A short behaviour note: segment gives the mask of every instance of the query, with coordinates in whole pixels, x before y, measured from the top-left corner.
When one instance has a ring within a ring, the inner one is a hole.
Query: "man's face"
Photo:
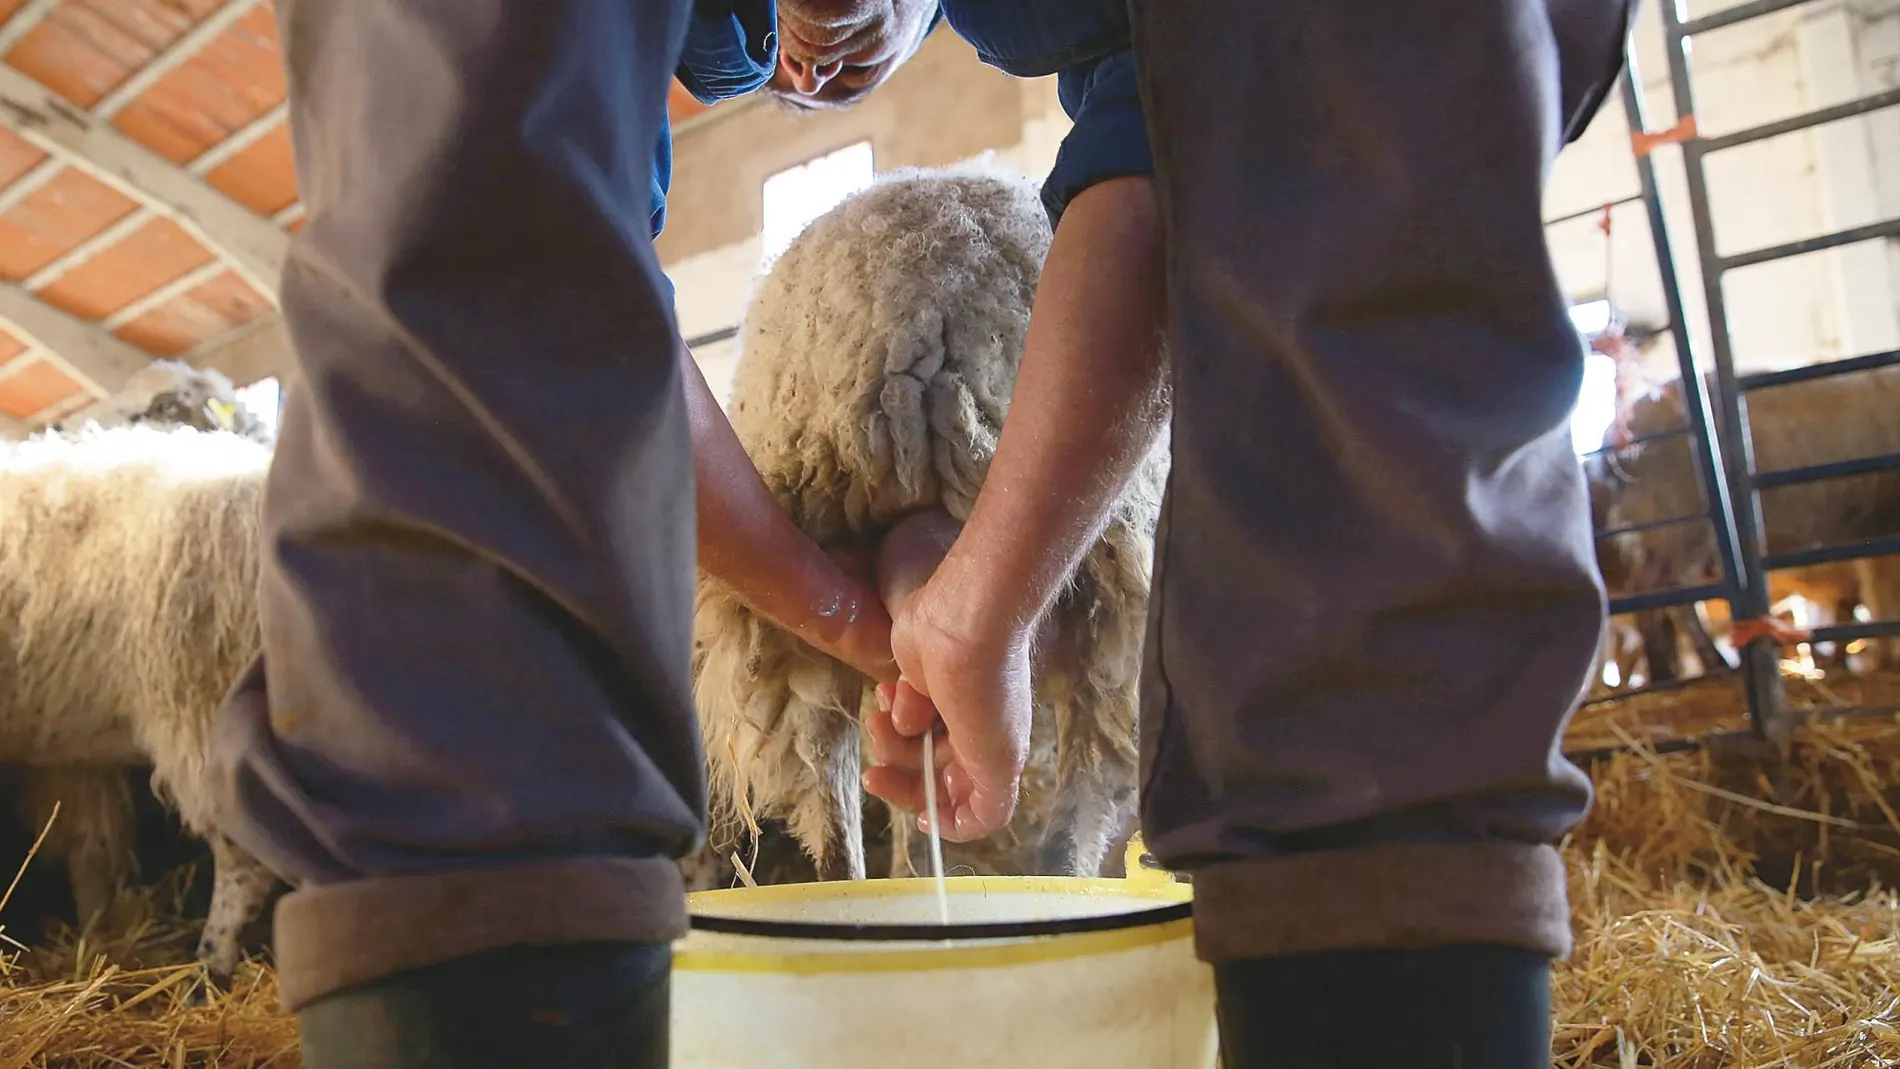
[[[938,0],[778,0],[779,62],[767,88],[791,104],[809,108],[842,107],[856,102],[887,79],[916,51],[937,9]]]

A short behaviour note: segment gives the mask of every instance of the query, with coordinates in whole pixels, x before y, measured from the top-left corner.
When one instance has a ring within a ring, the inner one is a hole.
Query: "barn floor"
[[[1815,713],[1775,784],[1743,740],[1718,740],[1699,750],[1658,754],[1647,740],[1741,728],[1739,685],[1725,680],[1582,710],[1570,734],[1572,752],[1622,745],[1636,748],[1588,762],[1599,793],[1596,809],[1567,846],[1578,949],[1556,974],[1554,1065],[1694,1069],[1794,1065],[1815,1068],[1900,1064],[1900,894],[1900,674],[1818,683],[1789,679],[1790,699]],[[295,1028],[276,1012],[269,966],[245,965],[234,992],[197,1007],[184,1002],[192,973],[185,967],[203,908],[203,876],[179,870],[123,899],[99,932],[81,939],[56,920],[28,947],[0,957],[0,1069],[126,1066],[296,1066]],[[23,941],[30,924],[17,907],[0,918]]]

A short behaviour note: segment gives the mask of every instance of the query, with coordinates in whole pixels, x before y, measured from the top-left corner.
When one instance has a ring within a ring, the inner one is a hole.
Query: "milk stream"
[[[934,731],[926,731],[923,740],[924,783],[929,840],[931,873],[934,880],[940,923],[946,925],[950,924],[947,890],[945,879],[935,784],[933,743]]]

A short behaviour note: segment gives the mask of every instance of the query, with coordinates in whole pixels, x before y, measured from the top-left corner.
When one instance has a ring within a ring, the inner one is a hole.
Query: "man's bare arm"
[[[681,350],[682,376],[692,436],[698,522],[697,548],[700,568],[728,585],[750,607],[813,645],[879,680],[894,680],[896,672],[889,645],[890,620],[875,592],[858,577],[851,575],[794,524],[761,480],[694,360]]]

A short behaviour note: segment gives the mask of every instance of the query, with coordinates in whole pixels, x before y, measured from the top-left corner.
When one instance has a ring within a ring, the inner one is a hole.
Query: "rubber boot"
[[[414,970],[330,995],[306,1007],[299,1015],[303,1069],[663,1069],[667,1066],[671,948],[666,944],[579,944],[563,946],[506,948]]]
[[[1550,961],[1542,955],[1510,946],[1465,945],[1422,950],[1356,950],[1248,960],[1215,967],[1223,1069],[1367,1069],[1402,1066],[1406,1069],[1548,1069],[1551,1063]]]

